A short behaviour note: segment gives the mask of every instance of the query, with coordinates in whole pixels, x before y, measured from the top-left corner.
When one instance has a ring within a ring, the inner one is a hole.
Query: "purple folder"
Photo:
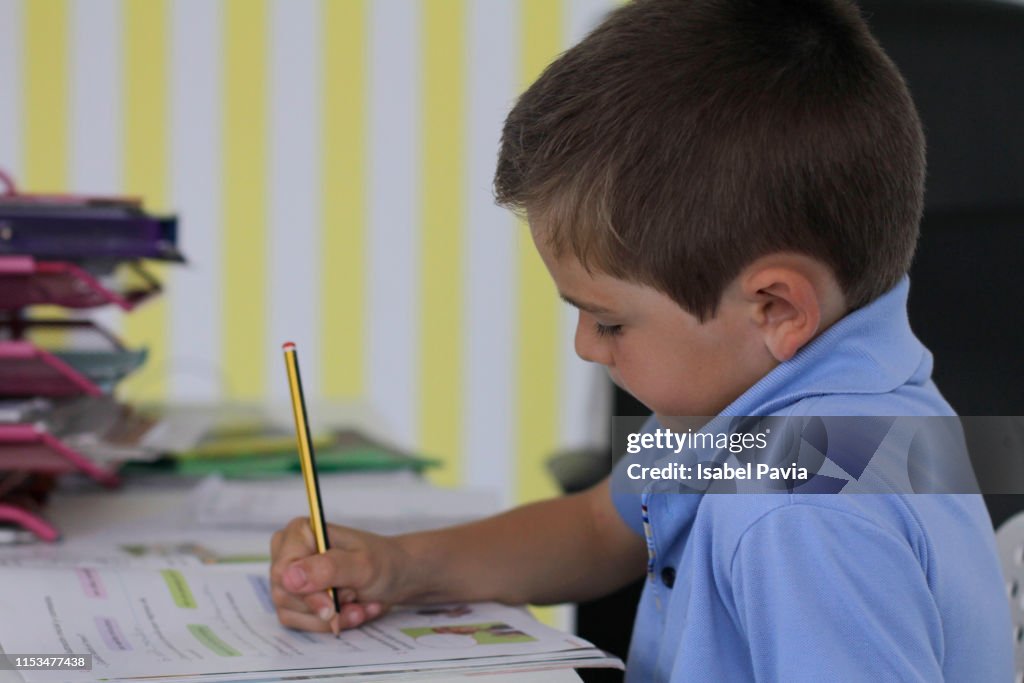
[[[29,255],[37,258],[75,261],[89,259],[130,259],[145,258],[180,262],[184,260],[177,246],[177,217],[152,215],[137,206],[126,203],[88,203],[30,202],[18,196],[10,197],[0,196],[0,255]]]

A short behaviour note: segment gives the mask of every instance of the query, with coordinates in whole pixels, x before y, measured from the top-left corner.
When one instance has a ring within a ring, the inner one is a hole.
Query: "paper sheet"
[[[409,473],[321,476],[320,488],[326,521],[383,534],[403,533],[454,525],[499,512],[496,496],[491,491],[445,490],[430,485]],[[226,481],[212,476],[194,491],[193,502],[197,523],[205,527],[225,527],[274,530],[282,527],[293,518],[310,514],[303,482],[297,478],[269,481]]]
[[[234,532],[216,531],[199,534],[184,532],[155,531],[110,537],[97,536],[86,539],[75,539],[57,544],[31,543],[0,548],[0,568],[29,567],[76,567],[171,568],[249,564],[265,565],[270,560],[268,536],[262,532]]]
[[[0,641],[7,653],[93,653],[95,666],[91,672],[23,672],[26,681],[127,680],[155,675],[182,676],[262,672],[271,675],[297,670],[326,673],[350,666],[349,671],[411,667],[476,658],[529,656],[541,660],[594,652],[585,641],[543,626],[518,609],[492,604],[400,609],[359,630],[344,632],[341,638],[286,629],[278,623],[270,597],[266,566],[248,565],[233,570],[204,568],[46,567],[5,568],[0,586],[0,614],[18,614],[18,620],[4,619],[0,625]]]

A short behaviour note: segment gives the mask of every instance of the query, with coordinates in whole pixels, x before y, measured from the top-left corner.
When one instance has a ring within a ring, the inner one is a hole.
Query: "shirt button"
[[[676,572],[674,568],[666,565],[661,572],[661,579],[665,586],[670,589],[674,586],[676,576]]]

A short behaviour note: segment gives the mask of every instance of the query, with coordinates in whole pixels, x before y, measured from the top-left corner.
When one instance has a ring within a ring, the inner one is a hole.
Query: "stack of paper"
[[[499,512],[498,500],[492,491],[467,489],[448,490],[432,486],[410,472],[395,473],[321,476],[320,485],[325,517],[328,521],[381,534],[406,533],[455,525],[482,518]],[[309,515],[303,482],[297,478],[268,481],[230,481],[211,476],[195,489],[190,505],[198,525],[207,528],[263,529],[269,532],[284,527],[292,518]]]
[[[181,262],[176,217],[149,214],[137,198],[19,193],[8,175],[0,171],[0,224],[3,233],[0,239],[0,399],[40,399],[0,406],[0,470],[15,473],[0,490],[0,505],[5,523],[17,523],[46,541],[56,539],[59,531],[39,514],[38,503],[54,476],[78,471],[107,486],[118,483],[117,469],[123,461],[153,459],[159,453],[142,443],[155,422],[113,401],[115,386],[146,361],[146,349],[131,350],[101,327],[81,318],[41,319],[43,305],[82,310],[113,304],[128,312],[161,289],[140,263],[145,259]]]
[[[547,628],[519,609],[491,603],[399,608],[360,629],[342,632],[341,638],[286,629],[279,624],[271,601],[266,565],[158,568],[151,565],[108,567],[81,565],[60,566],[52,563],[48,566],[7,567],[0,582],[0,614],[20,616],[0,621],[0,642],[7,653],[92,654],[92,671],[23,671],[25,681],[132,681],[159,676],[162,681],[265,681],[289,678],[332,678],[372,673],[408,676],[411,672],[480,671],[597,666],[621,667],[621,663],[576,637]]]
[[[160,454],[159,448],[149,444],[150,434],[157,421],[152,415],[134,410],[109,396],[86,396],[61,399],[31,399],[0,401],[0,424],[31,423],[39,433],[47,433],[58,439],[64,444],[98,463],[114,463],[129,460],[151,460]]]

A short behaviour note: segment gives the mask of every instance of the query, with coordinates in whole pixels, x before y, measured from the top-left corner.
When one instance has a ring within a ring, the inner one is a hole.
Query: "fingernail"
[[[325,621],[329,621],[335,615],[335,611],[332,605],[327,605],[319,610],[318,615],[321,620]]]
[[[288,587],[295,589],[301,588],[307,582],[307,576],[304,570],[300,566],[294,565],[287,569],[284,575],[284,580]]]
[[[381,610],[381,605],[374,603],[366,606],[365,610],[368,617],[373,618],[379,615]]]

